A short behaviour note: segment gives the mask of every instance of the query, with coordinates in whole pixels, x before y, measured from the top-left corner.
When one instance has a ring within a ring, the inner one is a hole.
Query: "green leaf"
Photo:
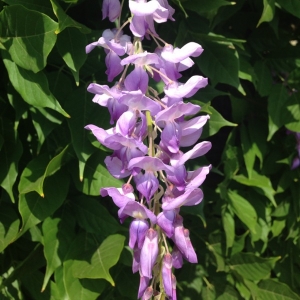
[[[44,187],[45,193],[45,197],[43,198],[35,192],[32,192],[24,194],[20,194],[19,203],[19,211],[22,217],[23,224],[19,236],[23,234],[30,228],[39,223],[49,216],[53,214],[62,204],[66,198],[68,192],[69,184],[69,177],[64,173],[60,171],[53,176],[48,177],[45,181]],[[59,185],[59,189],[53,187],[58,187]]]
[[[99,295],[101,295],[103,291],[106,286],[106,281],[98,279],[79,279],[73,276],[73,271],[74,261],[70,260],[65,262],[64,261],[63,272],[61,277],[56,276],[57,280],[56,281],[64,284],[64,288],[66,293],[66,298],[59,298],[62,299],[91,300],[99,299]]]
[[[300,18],[300,4],[298,0],[276,0],[278,4],[291,14],[299,18]]]
[[[56,16],[53,13],[52,7],[49,1],[50,0],[5,0],[4,2],[10,5],[15,5],[17,4],[22,5],[28,9],[36,11],[42,13],[51,17],[51,18]]]
[[[272,90],[272,79],[271,72],[268,66],[265,62],[261,61],[257,61],[254,65],[254,69],[256,74],[257,80],[255,83],[257,88],[258,93],[263,97],[268,96]]]
[[[27,166],[22,173],[19,184],[19,193],[24,194],[28,193],[32,191],[36,191],[41,197],[44,197],[44,193],[43,189],[45,178],[52,175],[60,169],[65,162],[64,157],[68,151],[69,145],[67,145],[61,152],[49,161],[48,156],[46,155],[42,155],[35,159],[31,161]]]
[[[99,234],[99,230],[101,230],[101,235],[106,236],[117,232],[120,228],[118,222],[113,218],[109,212],[104,206],[100,204],[98,200],[86,196],[82,196],[76,198],[72,200],[71,206],[74,217],[75,216],[78,223],[83,228],[88,232]]]
[[[9,52],[13,60],[18,66],[36,73],[44,69],[47,63],[46,61],[49,54],[55,44],[57,37],[55,33],[59,25],[46,15],[39,12],[30,10],[20,5],[13,5],[11,6],[5,6],[3,10],[0,14],[0,27],[4,28],[0,32],[0,40]]]
[[[265,22],[269,22],[273,19],[275,11],[275,0],[263,0],[263,4],[264,6],[263,10],[262,15],[257,25],[257,28],[261,23]]]
[[[29,294],[31,299],[40,300],[58,299],[54,297],[56,296],[54,295],[58,296],[58,293],[56,285],[51,281],[50,280],[50,285],[42,292],[41,293],[41,288],[43,280],[43,273],[40,271],[36,271],[29,274],[25,274],[20,278],[22,281],[22,286],[27,290]]]
[[[89,262],[85,261],[74,261],[73,268],[73,275],[78,278],[104,278],[114,286],[114,282],[109,272],[109,269],[116,264],[119,259],[121,253],[124,245],[125,237],[117,234],[116,235],[112,235],[105,239],[96,251],[92,256]]]
[[[10,197],[13,203],[15,201],[13,191],[13,187],[15,182],[18,175],[18,163],[23,151],[22,145],[18,138],[14,129],[14,124],[9,120],[3,117],[4,118],[0,118],[0,128],[3,135],[3,139],[4,143],[0,151],[0,185],[6,190]]]
[[[275,85],[272,89],[270,95],[268,99],[269,124],[269,130],[268,141],[272,138],[273,134],[285,123],[281,118],[281,116],[284,110],[289,96],[285,86],[283,85]]]
[[[225,83],[237,88],[239,87],[240,83],[238,75],[239,73],[239,60],[237,51],[232,43],[228,44],[213,42],[198,37],[197,33],[191,33],[191,35],[195,41],[200,43],[205,50],[200,56],[194,59],[197,64],[202,72],[209,78],[213,86],[219,83]]]
[[[84,25],[77,22],[67,15],[65,12],[56,0],[50,0],[53,10],[54,14],[57,16],[58,20],[58,28],[56,31],[57,34],[61,32],[68,27],[75,27],[79,29],[82,33],[86,33],[85,34],[90,32],[90,29],[88,28]]]
[[[258,191],[269,199],[276,208],[277,205],[274,196],[275,192],[272,186],[271,182],[269,178],[263,175],[258,174],[255,170],[252,170],[252,177],[248,178],[242,175],[236,175],[232,178],[240,183],[248,186],[252,186],[258,188]]]
[[[43,239],[44,251],[45,257],[47,261],[47,266],[43,283],[42,292],[46,287],[50,278],[56,269],[61,265],[70,246],[71,241],[75,236],[74,230],[75,224],[75,220],[69,211],[65,209],[59,215],[59,217],[49,217],[45,219],[42,225],[43,233]]]
[[[230,190],[229,189],[228,194],[230,200],[230,204],[234,212],[238,217],[250,230],[251,231],[255,233],[255,228],[257,220],[257,215],[255,210],[251,204],[244,198],[238,194],[236,193],[238,192]]]
[[[77,188],[82,192],[87,195],[95,196],[99,196],[99,192],[102,187],[121,187],[123,183],[122,181],[113,177],[108,171],[106,167],[103,163],[106,155],[107,154],[101,151],[98,151],[92,155],[88,160],[85,166],[85,168],[82,182],[79,182],[78,177],[74,178],[75,183]],[[73,177],[75,177],[77,173],[76,171],[72,171]]]
[[[243,151],[243,155],[247,171],[249,179],[252,175],[252,172],[255,160],[254,144],[252,143],[251,142],[249,134],[246,127],[243,124],[241,127],[241,144]]]
[[[72,118],[68,119],[68,124],[70,129],[73,147],[77,157],[79,161],[79,177],[82,182],[84,169],[89,158],[96,150],[91,144],[88,138],[90,132],[84,128],[86,125],[94,122],[101,127],[105,127],[106,123],[109,123],[109,114],[105,108],[102,108],[92,102],[93,95],[87,92],[85,87],[79,87],[81,88],[75,89],[73,93],[68,96],[66,103],[66,107],[72,116]],[[95,169],[96,165],[93,166]]]
[[[38,139],[38,143],[37,154],[38,154],[46,138],[51,132],[54,128],[62,123],[62,116],[55,111],[44,108],[30,107],[30,111],[32,119],[32,122],[35,128],[37,135]]]
[[[67,28],[58,35],[57,46],[59,52],[65,62],[70,69],[77,74],[77,78],[76,82],[79,86],[79,70],[82,66],[86,60],[87,56],[85,52],[85,47],[87,44],[87,40],[85,35],[75,28]]]
[[[219,8],[223,6],[230,5],[234,3],[223,0],[216,0],[204,1],[200,2],[191,0],[188,0],[183,2],[183,6],[185,9],[189,9],[193,11],[194,11],[200,15],[205,17],[211,20],[217,13]]]
[[[235,223],[234,219],[232,215],[229,211],[228,209],[224,208],[222,211],[222,219],[223,227],[225,232],[226,238],[226,253],[227,253],[229,248],[232,248],[235,238]]]
[[[221,294],[221,295],[216,298],[216,300],[236,300],[240,299],[240,298],[237,292],[232,286],[228,285],[227,285],[224,287],[217,286],[217,291],[219,290]]]
[[[47,79],[43,72],[40,72],[37,74],[19,67],[9,58],[7,52],[2,51],[3,60],[6,68],[8,72],[9,78],[12,84],[17,91],[27,103],[36,107],[47,107],[52,109],[60,113],[66,117],[70,117],[62,108],[59,103],[49,90]]]
[[[201,106],[201,113],[208,113],[210,118],[208,121],[208,125],[205,126],[203,132],[201,136],[201,138],[205,138],[209,136],[211,136],[217,133],[222,127],[227,126],[237,126],[237,124],[230,122],[223,118],[223,116],[214,108],[208,104],[202,102],[198,100],[192,100],[190,101],[194,103]]]
[[[216,260],[217,266],[217,272],[220,271],[225,271],[226,266],[227,268],[225,261],[225,256],[223,252],[222,241],[220,233],[216,232],[214,232],[210,234],[209,239],[209,244],[207,241],[206,244],[208,248],[213,254]]]
[[[239,59],[239,64],[240,68],[239,73],[239,78],[250,81],[250,82],[255,83],[257,80],[257,78],[254,70],[252,65],[242,56],[240,56]]]
[[[270,279],[269,279],[261,281],[258,285],[259,289],[259,299],[264,300],[298,300],[300,299],[299,295],[298,295],[291,290],[289,286],[283,283]]]
[[[263,279],[265,279],[269,276],[271,271],[274,267],[276,262],[280,259],[280,257],[264,258],[259,257],[251,253],[238,253],[231,257],[230,262],[230,269],[234,270],[240,274],[243,278],[251,280],[256,281]]]
[[[58,254],[59,241],[56,237],[56,236],[58,232],[58,226],[61,221],[61,219],[57,218],[53,219],[49,217],[49,218],[45,219],[43,223],[43,233],[44,251],[45,257],[47,261],[47,266],[43,283],[42,290],[43,291],[44,291],[49,280],[55,269],[61,265],[61,260]]]
[[[2,252],[9,244],[13,242],[19,230],[20,221],[18,216],[12,206],[4,202],[0,202],[0,252]]]
[[[292,131],[296,132],[300,132],[300,108],[299,95],[295,95],[297,94],[295,92],[294,94],[290,96],[285,105],[286,107],[281,116],[282,123],[284,124],[286,128]]]

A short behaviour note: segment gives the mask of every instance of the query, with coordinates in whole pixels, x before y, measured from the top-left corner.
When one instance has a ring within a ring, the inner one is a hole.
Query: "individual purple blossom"
[[[109,16],[109,20],[110,22],[114,22],[120,15],[121,11],[121,6],[119,0],[103,0],[102,8],[102,12],[103,18],[104,19]]]
[[[138,293],[138,298],[141,298],[144,294],[149,284],[150,280],[150,278],[142,275],[141,273],[140,276],[140,281]]]
[[[150,30],[153,34],[157,35],[154,25],[154,21],[158,23],[166,22],[169,17],[169,13],[168,9],[160,5],[159,1],[152,0],[147,2],[147,0],[141,0],[137,1],[129,0],[129,6],[130,10],[133,15],[130,25],[130,29],[133,34],[138,37],[144,37],[147,31]]]
[[[87,88],[88,92],[95,94],[95,95],[92,101],[102,106],[107,107],[110,113],[111,118],[110,119],[110,124],[114,124],[115,121],[118,120],[121,115],[126,111],[127,111],[128,107],[120,102],[119,100],[123,95],[120,89],[116,86],[110,88],[106,85],[100,85],[95,83],[91,83]]]
[[[143,246],[141,250],[140,261],[140,269],[142,276],[144,276],[148,278],[152,278],[152,270],[156,261],[158,254],[158,236],[157,231],[153,230],[155,229],[150,228],[147,233],[145,239]]]
[[[125,86],[127,90],[132,91],[140,90],[144,93],[145,93],[148,87],[149,78],[147,73],[145,69],[148,65],[154,64],[158,62],[158,56],[154,53],[148,53],[146,50],[142,53],[134,54],[130,56],[127,57],[120,62],[122,66],[123,65],[134,64],[135,66],[134,70],[127,76],[124,82]]]
[[[183,264],[183,259],[182,254],[176,246],[176,244],[173,248],[172,255],[172,259],[173,267],[177,269],[178,269],[182,268]]]
[[[152,297],[153,293],[153,289],[152,287],[148,287],[145,291],[142,297],[142,300],[148,300]]]
[[[177,247],[180,251],[185,259],[191,263],[196,263],[198,262],[196,254],[189,237],[189,230],[184,228],[182,222],[182,217],[178,216],[177,217],[175,222],[175,226],[174,235],[172,238]]]
[[[121,60],[120,56],[122,56],[126,53],[130,53],[132,47],[131,38],[127,35],[123,35],[122,31],[115,29],[112,30],[108,29],[103,31],[102,36],[97,42],[94,42],[86,46],[86,53],[91,52],[95,47],[99,46],[104,48],[106,53],[105,63],[107,68],[106,73],[108,76],[108,81],[110,82],[118,75],[123,71],[123,67],[121,64]]]
[[[163,258],[162,267],[162,274],[164,289],[166,293],[167,296],[172,297],[173,292],[172,283],[172,256],[170,253],[166,253]]]
[[[143,243],[146,235],[147,230],[149,229],[149,225],[147,221],[142,219],[135,219],[131,222],[129,232],[129,247],[133,249],[134,249],[136,245],[138,248],[142,248]]]

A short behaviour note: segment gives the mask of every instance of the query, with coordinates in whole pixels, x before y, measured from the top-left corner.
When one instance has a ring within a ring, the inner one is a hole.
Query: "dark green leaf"
[[[277,0],[278,4],[279,4],[287,11],[291,14],[299,18],[300,18],[300,5],[299,1],[295,0]]]
[[[228,190],[228,194],[230,201],[231,206],[234,212],[238,217],[251,231],[255,233],[255,228],[257,220],[257,215],[255,210],[251,204],[244,198],[238,194],[236,193],[238,192],[234,191]]]
[[[200,69],[210,80],[214,86],[218,83],[223,83],[228,84],[234,87],[238,88],[240,84],[238,75],[239,69],[239,61],[238,54],[233,44],[228,45],[220,43],[212,42],[208,41],[204,39],[198,38],[197,34],[191,33],[195,41],[201,44],[204,49],[205,49],[201,56],[195,59],[196,62]]]
[[[56,0],[50,0],[51,4],[52,5],[54,14],[57,16],[58,20],[58,28],[56,31],[57,34],[63,31],[65,28],[70,27],[75,27],[79,29],[82,33],[86,33],[85,34],[90,32],[90,29],[88,28],[84,25],[79,23],[74,20],[69,16],[68,16]]]
[[[99,234],[99,229],[102,235],[106,236],[117,232],[120,227],[115,219],[111,215],[104,206],[99,203],[101,198],[101,201],[106,201],[101,197],[97,202],[97,200],[86,196],[82,196],[71,200],[73,201],[71,203],[73,213],[79,225],[83,228],[88,232]]]
[[[10,197],[13,202],[15,202],[14,194],[13,191],[13,187],[17,177],[18,173],[18,163],[20,158],[22,154],[22,145],[19,139],[14,131],[13,124],[11,121],[5,118],[0,118],[0,128],[3,135],[3,139],[4,143],[0,151],[0,185],[6,190]]]
[[[23,234],[30,228],[39,223],[49,216],[53,214],[62,204],[66,198],[69,186],[69,177],[64,173],[60,171],[54,175],[47,178],[44,184],[45,197],[43,198],[35,192],[32,192],[20,195],[19,204],[19,210],[23,221],[22,228],[19,235]],[[59,189],[53,187],[58,187],[59,185]]]
[[[88,138],[90,132],[83,128],[87,125],[97,120],[98,125],[104,125],[100,127],[106,126],[105,121],[106,119],[108,123],[108,113],[106,110],[106,115],[104,115],[104,109],[92,102],[92,94],[88,93],[87,92],[85,87],[80,87],[73,92],[67,99],[66,106],[73,118],[68,119],[68,124],[71,132],[72,142],[73,147],[77,157],[79,161],[79,177],[82,182],[83,178],[83,173],[88,159],[96,150],[91,144]],[[99,124],[99,115],[101,119],[103,123]]]
[[[196,2],[192,0],[188,0],[183,2],[183,6],[185,9],[189,9],[194,11],[200,15],[207,17],[208,19],[212,19],[217,13],[219,8],[226,5],[232,5],[232,2],[230,2],[223,0],[215,0],[199,2]]]
[[[77,173],[73,171],[74,180],[78,189],[84,193],[84,194],[94,196],[98,196],[102,187],[118,187],[122,186],[122,181],[115,178],[109,173],[106,167],[103,162],[105,158],[106,154],[101,151],[98,151],[92,155],[88,160],[85,166],[85,168],[82,182],[79,182],[78,177],[76,177]]]
[[[17,214],[13,208],[8,204],[4,203],[0,203],[0,252],[2,252],[9,244],[13,242],[19,230],[20,222],[19,218]]]

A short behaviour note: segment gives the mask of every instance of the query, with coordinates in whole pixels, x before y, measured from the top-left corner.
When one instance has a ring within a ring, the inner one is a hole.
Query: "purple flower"
[[[121,12],[121,6],[119,0],[103,0],[102,9],[103,19],[105,19],[108,15],[110,22],[114,22],[119,16]]]
[[[183,227],[183,218],[179,215],[181,206],[191,206],[199,204],[203,198],[203,193],[199,186],[203,183],[212,166],[201,167],[194,171],[186,171],[185,162],[203,155],[211,148],[211,142],[201,142],[195,145],[200,137],[204,126],[210,116],[191,117],[200,111],[200,106],[183,102],[184,98],[192,97],[201,88],[206,87],[208,79],[198,75],[193,76],[184,83],[178,82],[182,72],[194,65],[192,58],[199,56],[203,50],[199,44],[191,42],[180,48],[175,48],[165,42],[165,47],[158,46],[154,53],[144,51],[142,43],[144,36],[148,39],[153,38],[158,45],[161,41],[155,30],[155,24],[173,20],[174,9],[169,5],[167,0],[129,0],[129,6],[132,16],[122,26],[121,21],[121,6],[119,0],[103,0],[103,18],[108,17],[110,21],[116,21],[118,28],[104,30],[101,39],[86,46],[87,54],[96,47],[103,47],[106,54],[105,61],[107,68],[108,81],[112,81],[116,76],[122,73],[117,83],[112,87],[91,83],[87,90],[94,94],[93,102],[108,108],[110,115],[110,122],[114,127],[106,130],[91,124],[84,127],[90,130],[100,143],[114,152],[104,160],[109,172],[116,178],[128,178],[121,188],[105,187],[99,192],[103,196],[110,196],[118,209],[118,216],[122,224],[126,218],[132,218],[129,230],[129,246],[133,251],[132,273],[139,271],[140,279],[138,298],[146,300],[158,295],[162,295],[170,300],[176,300],[176,279],[172,272],[172,268],[182,268],[183,257],[191,263],[197,263],[197,257],[189,236],[189,230]],[[149,84],[149,76],[163,84],[164,96]],[[131,37],[123,34],[121,29],[128,23],[135,38],[131,44]],[[172,254],[170,254],[165,236],[173,240],[174,244]],[[181,147],[192,147],[189,151],[183,153]],[[128,65],[134,65],[133,69]],[[293,166],[298,164],[297,160]],[[156,290],[159,285],[160,290]]]
[[[154,229],[150,228],[147,233],[145,239],[143,246],[141,250],[140,263],[140,269],[142,276],[144,276],[148,278],[152,278],[152,270],[156,261],[158,254],[158,235],[156,231]]]
[[[147,230],[149,229],[149,225],[148,222],[142,219],[135,219],[131,222],[129,232],[130,236],[129,241],[129,247],[133,249],[134,249],[136,245],[138,248],[142,248],[146,234]]]
[[[161,6],[159,2],[154,0],[149,1],[143,0],[135,1],[129,0],[129,6],[130,10],[133,15],[132,20],[130,24],[130,29],[135,36],[139,37],[143,37],[146,33],[148,29],[154,34],[157,35],[154,26],[154,21],[158,23],[166,22],[169,17],[169,11],[165,7]]]
[[[157,190],[159,186],[158,180],[154,173],[161,170],[166,170],[167,166],[158,158],[146,156],[144,157],[139,157],[132,159],[128,165],[129,170],[134,169],[133,174],[137,174],[134,178],[136,183],[137,190],[145,197],[148,202]],[[146,172],[143,174],[138,174],[142,168]]]
[[[124,206],[119,209],[118,214],[119,218],[122,223],[126,217],[130,216],[136,219],[144,220],[148,218],[149,218],[152,223],[155,224],[157,219],[155,215],[148,209],[143,205],[135,201],[128,201]]]
[[[159,214],[157,217],[157,223],[164,232],[165,233],[167,237],[171,238],[173,236],[174,232],[174,223],[177,213],[178,212],[174,209],[172,210],[165,210],[160,213]]]
[[[145,291],[142,297],[142,300],[148,300],[152,297],[153,293],[153,289],[152,287],[148,287]]]
[[[143,68],[148,66],[149,65],[154,64],[158,62],[158,58],[157,54],[145,52],[129,56],[121,61],[121,64],[124,65],[130,64],[130,63],[135,65],[135,69],[127,76],[124,83],[127,90],[132,91],[140,90],[144,93],[145,93],[148,87],[148,83],[149,79],[146,70]]]
[[[172,253],[172,257],[173,267],[177,269],[180,269],[183,265],[183,261],[182,254],[176,246],[174,246],[173,249]]]
[[[110,30],[108,29],[103,31],[102,37],[96,42],[94,42],[86,46],[86,53],[91,52],[95,47],[100,46],[104,48],[107,55],[106,56],[105,61],[107,68],[106,74],[108,75],[108,81],[110,82],[118,75],[123,71],[123,67],[121,64],[121,60],[119,56],[123,56],[125,53],[129,53],[132,47],[131,38],[127,35],[123,35],[122,32],[116,29]]]
[[[182,217],[178,216],[177,217],[175,223],[175,230],[173,238],[172,238],[177,247],[180,251],[186,260],[190,262],[191,263],[196,263],[198,262],[196,254],[190,240],[189,235],[189,230],[184,228],[182,224]]]
[[[193,76],[184,84],[180,84],[176,82],[174,82],[165,87],[164,91],[167,96],[173,98],[188,98],[194,95],[200,88],[204,88],[208,83],[208,79],[198,75],[197,76]]]
[[[141,273],[140,276],[140,283],[138,293],[138,298],[141,298],[144,294],[149,284],[150,278],[147,277],[142,275]]]
[[[173,292],[172,283],[172,255],[168,253],[164,255],[162,266],[162,274],[164,289],[166,293],[167,296],[172,297]]]
[[[95,95],[92,101],[102,106],[107,107],[110,113],[111,118],[110,120],[110,124],[114,124],[114,121],[118,120],[121,115],[126,111],[127,111],[127,106],[121,103],[119,103],[119,98],[123,95],[119,88],[115,86],[111,88],[110,88],[106,85],[101,85],[93,83],[88,86],[87,90],[91,93],[95,94]]]

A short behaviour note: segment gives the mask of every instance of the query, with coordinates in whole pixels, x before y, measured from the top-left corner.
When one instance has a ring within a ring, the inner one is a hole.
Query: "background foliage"
[[[108,112],[91,101],[93,95],[85,92],[89,82],[106,83],[103,49],[94,50],[88,57],[85,53],[85,45],[98,39],[104,29],[109,28],[109,22],[101,20],[101,1],[89,0],[5,0],[0,3],[0,48],[2,59],[0,63],[0,237],[0,299],[69,299],[73,300],[112,299],[137,299],[138,275],[131,272],[132,255],[128,248],[128,223],[121,227],[117,220],[116,209],[109,199],[99,198],[99,189],[104,186],[121,186],[122,182],[111,177],[102,162],[108,151],[98,145],[84,126],[91,123],[106,128],[110,128]],[[189,228],[199,261],[197,265],[187,264],[177,272],[179,299],[300,299],[300,169],[290,170],[291,161],[296,155],[294,136],[286,134],[286,129],[300,132],[300,45],[300,5],[298,0],[237,0],[233,2],[222,0],[174,0],[170,4],[176,8],[175,22],[159,25],[157,29],[161,37],[179,47],[190,41],[199,42],[205,50],[185,77],[197,74],[209,77],[210,85],[196,94],[192,101],[202,106],[202,112],[211,116],[202,138],[213,142],[213,148],[205,159],[197,160],[190,168],[210,163],[214,166],[204,185],[205,200],[196,208],[184,210],[185,227]],[[148,42],[149,50],[155,46]]]

